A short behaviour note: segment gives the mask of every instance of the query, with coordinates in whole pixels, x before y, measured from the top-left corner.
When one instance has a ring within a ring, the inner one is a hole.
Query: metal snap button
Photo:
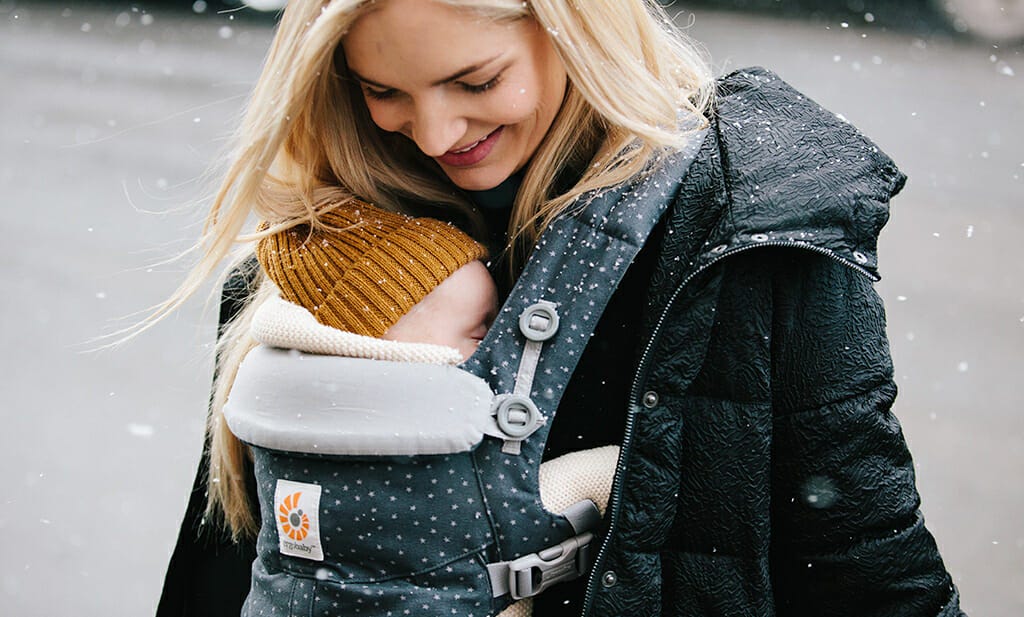
[[[751,234],[751,239],[757,242],[764,242],[769,240],[769,235],[762,233]]]
[[[552,338],[559,327],[559,317],[553,304],[545,302],[540,302],[527,307],[521,314],[519,320],[520,330],[526,338],[533,341],[542,342]]]
[[[722,244],[715,247],[710,251],[713,253],[718,254],[722,253],[727,250],[728,246],[724,244]]]
[[[644,406],[649,409],[653,408],[658,404],[659,400],[658,394],[653,391],[647,391],[643,396],[642,402]]]
[[[868,260],[867,256],[862,253],[858,251],[854,251],[853,254],[854,259],[860,264],[865,264]]]
[[[604,572],[601,578],[602,584],[605,588],[609,588],[614,586],[617,582],[617,576],[615,572],[611,570]]]

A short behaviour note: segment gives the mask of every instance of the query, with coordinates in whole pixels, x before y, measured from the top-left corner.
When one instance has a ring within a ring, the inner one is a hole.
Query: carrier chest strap
[[[502,452],[506,454],[519,455],[521,451],[521,443],[547,422],[531,398],[532,387],[544,342],[554,336],[559,326],[559,319],[555,304],[542,300],[523,311],[519,319],[519,328],[526,340],[516,375],[513,393],[496,396],[494,407],[497,425],[504,434]]]

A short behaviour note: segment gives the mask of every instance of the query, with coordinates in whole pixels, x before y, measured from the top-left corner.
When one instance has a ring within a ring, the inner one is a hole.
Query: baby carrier
[[[546,510],[541,501],[538,477],[546,438],[563,391],[610,297],[665,208],[701,141],[699,133],[688,150],[674,155],[636,183],[584,197],[579,208],[553,222],[543,234],[519,279],[477,352],[461,366],[373,360],[300,352],[259,344],[240,366],[225,412],[230,428],[253,452],[262,518],[251,590],[242,615],[380,616],[433,615],[484,617],[499,612],[515,600],[536,595],[553,584],[583,575],[595,558],[600,513],[592,501],[579,501],[560,514]]]

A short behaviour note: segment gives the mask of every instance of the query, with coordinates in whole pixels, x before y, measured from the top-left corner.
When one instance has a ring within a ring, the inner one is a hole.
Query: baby
[[[257,254],[264,271],[280,290],[283,299],[307,309],[319,323],[352,334],[400,342],[438,345],[457,350],[462,361],[473,353],[496,316],[498,302],[496,286],[481,259],[486,258],[486,249],[450,224],[427,218],[414,218],[382,210],[364,203],[342,205],[322,215],[317,228],[304,225],[267,237],[258,244]]]
[[[265,237],[257,245],[257,256],[265,272],[281,293],[261,306],[252,323],[253,335],[263,345],[328,356],[455,365],[471,357],[497,315],[498,305],[496,286],[481,260],[487,256],[484,247],[453,226],[435,219],[410,217],[351,202],[321,215],[318,226],[303,225]],[[540,466],[541,500],[549,511],[561,512],[578,501],[591,498],[603,513],[610,491],[618,447],[608,447],[565,455]],[[260,493],[262,512],[279,519],[278,533],[283,538],[306,519],[277,518],[276,513],[299,511],[290,503],[278,504],[269,491]],[[346,397],[347,405],[358,407],[356,400],[369,400],[371,405],[385,397],[378,382],[358,382]],[[530,598],[512,604],[500,617],[525,617],[531,614]],[[418,429],[392,426],[384,432],[398,440],[401,430],[423,437]],[[303,396],[300,390],[274,390],[276,397]],[[414,418],[436,424],[438,420],[417,413]],[[238,422],[229,417],[229,426],[237,433]],[[311,412],[301,417],[310,423]],[[323,439],[325,428],[315,434]],[[402,387],[415,388],[404,381]]]

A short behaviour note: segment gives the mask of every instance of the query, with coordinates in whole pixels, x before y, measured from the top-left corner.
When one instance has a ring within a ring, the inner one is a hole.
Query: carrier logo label
[[[302,541],[308,534],[309,526],[309,517],[299,506],[299,501],[303,492],[300,491],[287,496],[279,508],[279,521],[281,525],[281,529],[290,539]]]
[[[317,561],[323,561],[323,550],[320,542],[319,523],[319,505],[322,488],[318,485],[302,483],[279,479],[276,484],[274,505],[279,541],[279,549],[281,554]]]

